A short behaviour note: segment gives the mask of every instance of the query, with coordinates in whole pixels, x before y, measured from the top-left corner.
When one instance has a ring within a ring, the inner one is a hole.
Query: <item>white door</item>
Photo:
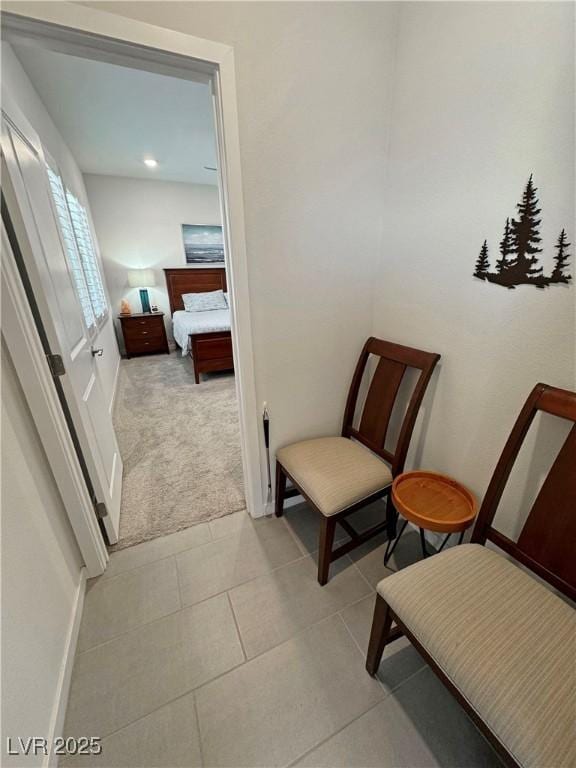
[[[10,106],[3,110],[1,145],[4,162],[2,172],[7,175],[6,196],[10,214],[22,249],[22,254],[52,353],[61,355],[66,373],[59,377],[93,489],[94,499],[106,530],[110,543],[118,541],[122,475],[122,463],[110,413],[106,405],[95,362],[92,343],[96,337],[97,327],[87,328],[78,293],[78,276],[75,282],[55,214],[42,149],[38,137],[15,107]]]

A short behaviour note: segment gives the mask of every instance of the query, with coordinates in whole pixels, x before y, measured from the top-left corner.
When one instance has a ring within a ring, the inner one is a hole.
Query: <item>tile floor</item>
[[[377,582],[392,572],[383,566],[383,542],[376,539],[332,565],[330,582],[323,589],[316,583],[317,520],[304,504],[288,509],[285,518],[253,520],[241,512],[113,554],[107,572],[88,586],[65,728],[66,735],[102,736],[102,756],[62,759],[63,766],[165,766],[366,766],[422,768],[426,766],[501,766],[496,756],[463,712],[405,640],[398,641],[388,648],[376,680],[363,670]],[[418,558],[417,535],[407,533],[390,564],[394,570]],[[363,524],[370,525],[382,509],[375,507],[358,514]]]

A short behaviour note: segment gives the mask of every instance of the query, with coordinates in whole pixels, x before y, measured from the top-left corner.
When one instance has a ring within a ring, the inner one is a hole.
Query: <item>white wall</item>
[[[7,89],[29,122],[38,134],[44,148],[56,163],[67,186],[83,204],[91,215],[82,175],[75,160],[37,93],[9,44],[2,43],[2,86]],[[97,359],[98,370],[106,399],[109,404],[113,397],[117,371],[120,357],[114,331],[113,321],[110,317],[102,327],[93,345],[104,348],[104,356]]]
[[[482,497],[505,440],[525,398],[539,380],[571,389],[575,380],[575,287],[558,286],[542,291],[526,285],[510,290],[472,278],[474,263],[483,240],[487,237],[494,259],[506,216],[512,216],[530,172],[534,174],[542,210],[543,263],[549,272],[554,242],[564,226],[572,243],[576,242],[574,227],[574,6],[567,3],[410,3],[402,4],[392,107],[384,242],[374,309],[374,332],[379,335],[441,353],[442,361],[430,394],[423,444],[416,441],[411,461],[459,477]],[[541,450],[527,449],[523,466],[531,484],[547,462]],[[500,523],[511,534],[517,530],[519,517],[512,501]],[[556,429],[542,425],[537,436],[550,449]],[[576,277],[574,257],[571,272]]]
[[[221,221],[217,186],[211,186],[118,177],[103,175],[85,175],[84,179],[103,261],[105,274],[114,316],[119,312],[121,299],[125,297],[130,301],[133,311],[141,311],[139,290],[128,287],[127,276],[129,268],[153,268],[157,285],[149,291],[150,297],[166,314],[166,326],[171,338],[170,311],[163,268],[185,266],[181,224],[196,224],[219,225]],[[121,333],[117,334],[122,349],[123,345]]]
[[[209,3],[119,2],[87,5],[234,46],[236,71],[257,397],[259,402],[267,400],[271,409],[272,447],[301,437],[338,431],[355,360],[372,326],[372,285],[380,246],[388,111],[386,93],[392,68],[396,9],[393,3]]]
[[[573,9],[569,3],[221,3],[95,2],[86,5],[233,45],[235,51],[257,389],[258,399],[271,403],[273,447],[296,438],[338,431],[351,369],[363,339],[371,333],[442,353],[443,359],[432,383],[414,441],[411,462],[452,473],[482,495],[511,424],[532,385],[540,379],[565,387],[574,386],[574,288],[507,290],[472,279],[474,260],[485,236],[495,246],[506,216],[512,215],[530,171],[534,173],[543,206],[547,266],[558,229],[566,225],[573,243]],[[547,461],[529,447],[526,456],[535,477]],[[517,526],[517,514],[507,520],[509,533]],[[540,427],[539,434],[548,443],[548,427]]]
[[[2,765],[40,766],[43,757],[6,757],[6,737],[49,736],[52,718],[58,705],[59,682],[79,587],[82,561],[61,499],[21,389],[7,348],[2,344],[2,588]]]

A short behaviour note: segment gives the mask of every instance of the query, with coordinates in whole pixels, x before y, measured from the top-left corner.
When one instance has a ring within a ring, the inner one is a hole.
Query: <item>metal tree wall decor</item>
[[[516,285],[527,284],[541,289],[554,284],[568,283],[573,277],[566,272],[570,256],[568,252],[569,243],[564,229],[560,232],[555,246],[554,267],[550,275],[544,275],[543,269],[538,262],[538,254],[542,253],[540,231],[541,220],[538,216],[541,212],[536,194],[537,190],[530,175],[521,200],[517,205],[518,219],[506,219],[503,236],[499,244],[500,258],[496,260],[494,271],[490,271],[490,261],[488,243],[484,241],[475,265],[474,277],[513,289]]]

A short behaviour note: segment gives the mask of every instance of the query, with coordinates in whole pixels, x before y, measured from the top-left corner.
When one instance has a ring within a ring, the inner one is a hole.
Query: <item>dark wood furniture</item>
[[[359,358],[351,383],[343,420],[342,437],[357,441],[390,464],[392,479],[402,472],[419,408],[432,374],[440,355],[370,337],[366,342]],[[284,499],[291,496],[302,495],[321,518],[318,576],[319,583],[324,586],[328,579],[330,563],[343,556],[369,539],[387,529],[390,538],[394,538],[397,517],[390,499],[390,485],[327,517],[312,500],[295,477],[277,459],[276,466],[276,493],[275,514],[282,517]],[[411,368],[419,371],[404,413],[396,445],[393,450],[385,448],[387,433],[396,401],[405,372]],[[353,513],[379,499],[387,499],[385,521],[359,534],[346,519]],[[371,356],[377,359],[357,427],[355,418],[360,390]],[[350,537],[349,541],[333,550],[335,529],[338,522]],[[287,478],[292,482],[292,488],[286,489]]]
[[[156,313],[138,313],[130,315],[119,315],[123,335],[127,358],[137,355],[160,353],[169,354],[169,349],[166,331],[164,323],[164,313],[158,312]]]
[[[422,555],[426,558],[429,554],[426,546],[425,537],[425,530],[447,534],[438,550],[442,551],[452,534],[460,533],[458,543],[462,542],[465,531],[473,524],[477,511],[477,503],[472,493],[464,486],[454,479],[439,473],[419,470],[398,474],[392,485],[392,499],[395,510],[405,519],[395,539],[389,539],[384,559],[386,566],[409,521],[419,527]]]
[[[225,269],[221,267],[213,268],[168,268],[164,269],[171,313],[184,309],[182,295],[188,293],[198,293],[219,290],[227,291],[226,274]],[[206,333],[190,334],[189,355],[192,361],[196,384],[200,382],[200,373],[213,371],[234,370],[231,334],[230,330]]]
[[[486,493],[472,536],[471,542],[482,544],[490,541],[572,600],[576,602],[576,393],[538,383],[528,398],[516,422],[498,463]],[[525,437],[538,411],[550,414],[574,423],[540,490],[516,543],[491,526],[506,484]]]
[[[498,462],[484,498],[472,535],[471,543],[483,545],[489,542],[501,549],[511,558],[572,600],[576,598],[576,393],[539,383],[528,397],[518,417]],[[574,423],[542,486],[516,542],[493,527],[493,521],[507,482],[523,442],[536,415],[540,411]],[[514,756],[485,722],[427,649],[414,635],[398,607],[394,612],[379,593],[377,598],[365,669],[372,675],[376,674],[386,645],[404,634],[422,655],[442,682],[453,694],[506,763],[511,766],[520,766]],[[437,563],[435,557],[411,567],[419,568],[418,577],[421,583],[426,582],[426,569]],[[554,627],[543,619],[541,629],[543,634],[554,632]],[[449,556],[450,551],[437,556],[441,558]],[[546,700],[547,691],[542,691],[542,700]],[[539,638],[534,636],[533,643],[538,644]],[[402,576],[410,567],[397,574]]]

